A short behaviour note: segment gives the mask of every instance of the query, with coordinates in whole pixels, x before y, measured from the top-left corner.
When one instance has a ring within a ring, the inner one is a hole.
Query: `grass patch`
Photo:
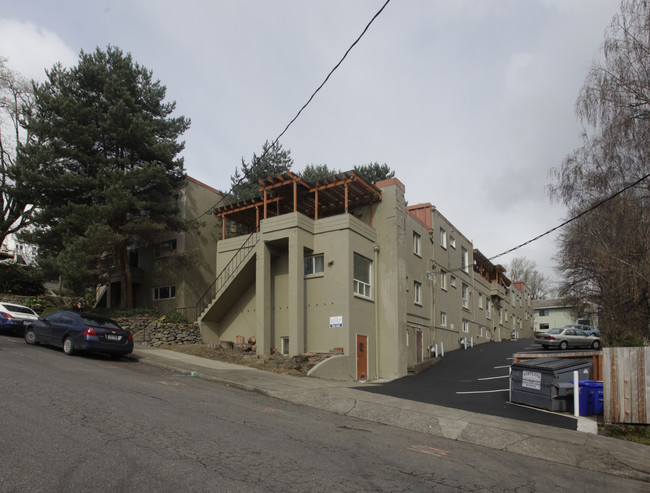
[[[650,426],[646,425],[614,424],[604,424],[599,426],[599,433],[606,436],[639,443],[646,445],[650,445]]]

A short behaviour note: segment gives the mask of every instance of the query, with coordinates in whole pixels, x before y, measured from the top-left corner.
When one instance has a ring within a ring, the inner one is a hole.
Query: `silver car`
[[[561,328],[555,328],[551,329],[546,332],[536,334],[534,342],[541,345],[545,349],[552,347],[556,347],[562,350],[572,347],[588,347],[597,350],[602,348],[601,339],[593,335],[589,335],[582,330],[571,327],[563,327]]]

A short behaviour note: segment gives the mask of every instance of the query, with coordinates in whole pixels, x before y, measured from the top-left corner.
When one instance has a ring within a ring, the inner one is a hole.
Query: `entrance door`
[[[416,350],[417,352],[416,356],[417,362],[418,364],[423,362],[423,346],[422,348],[423,340],[423,336],[421,331],[416,331]]]
[[[357,340],[356,344],[357,348],[357,381],[367,381],[367,375],[368,371],[367,362],[367,336],[357,335]]]

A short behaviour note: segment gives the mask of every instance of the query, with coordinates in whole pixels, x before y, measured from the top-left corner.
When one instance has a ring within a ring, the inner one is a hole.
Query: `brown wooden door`
[[[357,340],[356,344],[357,348],[357,381],[367,381],[368,377],[367,376],[368,371],[367,362],[367,336],[357,335]]]

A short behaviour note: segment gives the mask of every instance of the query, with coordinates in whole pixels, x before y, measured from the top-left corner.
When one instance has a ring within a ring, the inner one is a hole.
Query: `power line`
[[[318,93],[328,81],[332,75],[339,67],[343,62],[351,51],[366,33],[372,24],[390,2],[390,0],[386,0],[382,7],[378,10],[367,24],[361,33],[346,51],[342,57],[327,75],[323,81],[312,94],[304,105],[300,109],[297,113],[289,122],[282,131],[263,152],[258,159],[259,164],[269,151],[274,148],[282,137],[312,101]],[[233,184],[228,192],[220,198],[218,202],[194,220],[198,220],[202,216],[212,213],[213,209],[223,202],[226,196],[232,193],[235,187],[241,184],[250,174],[256,165],[251,162],[252,166],[248,170],[242,169],[243,176],[234,184]]]
[[[517,246],[503,252],[488,259],[490,261],[510,253],[538,240],[547,235],[561,228],[587,214],[631,188],[632,188],[650,177],[649,173],[632,184],[627,186],[610,196],[602,200],[583,212],[565,221],[559,225],[525,242]]]

